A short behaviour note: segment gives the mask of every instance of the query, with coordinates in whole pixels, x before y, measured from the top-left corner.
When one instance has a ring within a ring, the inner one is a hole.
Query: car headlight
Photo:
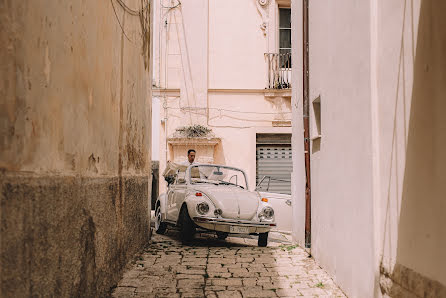
[[[209,211],[209,207],[208,203],[204,202],[200,202],[202,203],[197,204],[196,209],[199,214],[204,215],[208,213]]]
[[[274,210],[270,207],[266,206],[268,207],[263,208],[261,212],[260,212],[258,216],[261,221],[264,220],[271,220],[274,216]]]

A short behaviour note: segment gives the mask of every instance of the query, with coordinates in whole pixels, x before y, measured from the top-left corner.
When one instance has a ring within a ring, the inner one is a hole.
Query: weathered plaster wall
[[[1,106],[0,110],[1,226],[1,296],[101,296],[116,283],[126,262],[145,244],[149,237],[150,131],[150,105],[146,105],[150,94],[150,72],[143,64],[150,56],[148,51],[142,52],[141,27],[139,18],[128,14],[115,2],[2,1],[0,5],[0,44],[0,90]],[[124,36],[118,23],[111,2],[115,5],[116,12],[130,41]],[[139,0],[126,1],[130,7],[137,8],[142,4]]]
[[[429,1],[400,1],[393,3],[386,1],[378,1],[377,12],[377,75],[379,151],[379,195],[378,208],[379,224],[377,228],[379,236],[377,244],[379,268],[381,273],[380,290],[384,293],[393,297],[409,297],[413,295],[420,297],[446,297],[446,259],[443,252],[446,248],[446,219],[444,215],[446,211],[446,161],[444,153],[446,149],[446,121],[444,115],[446,108],[445,96],[446,90],[446,23],[445,18],[446,2]]]

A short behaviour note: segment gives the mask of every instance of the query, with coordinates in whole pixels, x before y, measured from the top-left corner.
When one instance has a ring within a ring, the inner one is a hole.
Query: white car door
[[[266,192],[259,192],[262,198],[267,198],[273,209],[275,214],[275,220],[277,225],[276,230],[284,232],[291,232],[292,228],[292,206],[291,195],[285,194],[274,193]]]
[[[177,221],[179,214],[181,206],[185,196],[186,190],[185,172],[177,171],[174,182],[170,185],[168,195],[168,214],[167,216],[170,221]]]
[[[167,209],[166,207],[167,215],[167,219],[171,221],[176,221],[176,219],[174,216],[174,210],[175,206],[174,199],[175,189],[175,185],[171,184],[169,187],[167,195]]]
[[[264,176],[261,180],[255,189],[258,191],[262,198],[266,198],[273,208],[275,213],[275,220],[277,225],[276,230],[284,232],[291,232],[292,228],[292,200],[290,194],[274,192],[270,191],[271,188],[270,185],[272,182],[277,182],[276,185],[284,182],[279,179],[274,179],[268,176]],[[274,189],[283,189],[283,187],[271,187]]]

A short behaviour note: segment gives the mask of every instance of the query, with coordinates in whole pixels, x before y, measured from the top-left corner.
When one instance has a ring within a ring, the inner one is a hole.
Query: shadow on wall
[[[407,136],[406,159],[398,231],[396,263],[393,272],[389,272],[381,265],[381,290],[392,297],[446,297],[446,258],[444,253],[446,249],[446,90],[446,2],[439,0],[426,0],[421,2],[416,53],[414,64],[414,76],[409,127]]]

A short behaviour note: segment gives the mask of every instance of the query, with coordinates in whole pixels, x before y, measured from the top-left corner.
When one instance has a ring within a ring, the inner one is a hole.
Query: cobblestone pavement
[[[219,240],[212,234],[199,234],[190,246],[183,246],[179,240],[177,232],[168,230],[165,236],[153,234],[151,243],[137,261],[131,264],[112,294],[113,297],[252,297],[294,297],[299,296],[316,297],[345,297],[341,290],[336,286],[328,274],[315,263],[303,249],[287,244],[269,242],[268,247],[261,248],[257,246],[257,239],[252,238],[229,237],[225,240]]]

